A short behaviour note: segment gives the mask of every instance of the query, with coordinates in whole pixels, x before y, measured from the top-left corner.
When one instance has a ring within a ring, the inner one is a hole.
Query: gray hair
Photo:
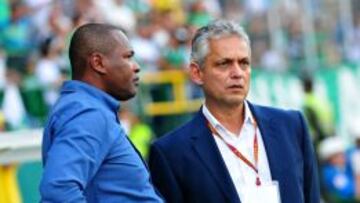
[[[239,25],[233,21],[227,20],[215,20],[209,24],[198,29],[195,34],[192,40],[191,55],[191,61],[195,62],[201,67],[203,67],[206,57],[209,51],[209,46],[208,44],[210,39],[217,39],[225,36],[234,35],[238,36],[241,39],[245,40],[250,49],[250,40],[247,34],[243,28]]]

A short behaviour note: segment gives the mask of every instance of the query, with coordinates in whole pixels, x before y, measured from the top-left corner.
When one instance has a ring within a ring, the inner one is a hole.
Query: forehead
[[[124,33],[120,31],[112,31],[112,36],[114,39],[114,43],[115,47],[120,49],[124,51],[131,50],[132,50],[132,48],[128,39]]]
[[[224,55],[229,55],[238,54],[250,56],[250,48],[248,44],[245,39],[243,39],[238,36],[234,35],[229,35],[231,36],[225,36],[217,38],[210,39],[208,44],[209,46],[209,55],[217,54]]]

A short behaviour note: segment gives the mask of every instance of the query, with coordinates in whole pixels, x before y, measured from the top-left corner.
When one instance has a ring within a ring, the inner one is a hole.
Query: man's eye
[[[127,54],[126,53],[125,58],[130,59],[134,57],[134,52],[131,52]]]
[[[238,63],[242,64],[247,65],[249,64],[249,61],[247,60],[242,60]]]
[[[242,61],[240,61],[240,65],[243,66],[247,66],[245,67],[250,66],[250,62],[246,60]]]
[[[128,59],[132,59],[133,57],[133,55],[125,55],[125,58]]]
[[[220,66],[224,66],[228,65],[229,62],[227,61],[220,61],[222,62],[218,62],[217,65]]]

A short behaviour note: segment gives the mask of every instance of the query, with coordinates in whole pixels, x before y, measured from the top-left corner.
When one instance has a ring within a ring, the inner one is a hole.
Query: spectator
[[[345,155],[346,145],[342,138],[337,136],[328,138],[321,142],[319,146],[319,154],[322,161],[322,180],[323,186],[328,193],[326,198],[333,203],[353,203],[355,199],[355,180],[351,170],[347,165]]]
[[[52,38],[48,38],[41,44],[40,51],[40,57],[36,65],[35,70],[35,75],[37,79],[45,90],[45,99],[46,103],[49,107],[52,106],[58,97],[59,89],[62,82],[61,72],[60,67],[57,61],[57,57],[59,57],[58,50],[56,49],[55,42]]]
[[[360,202],[360,127],[358,121],[360,120],[355,120],[352,125],[350,130],[350,134],[354,137],[354,141],[355,145],[351,148],[349,149],[348,154],[350,162],[350,167],[351,167],[355,177],[355,189],[356,187],[355,193],[357,200],[359,200]]]
[[[8,68],[11,68],[23,73],[25,72],[29,57],[34,46],[32,38],[34,33],[33,27],[31,22],[28,16],[28,7],[20,1],[16,1],[11,3],[11,16],[9,24],[6,26],[2,32],[2,41],[4,49],[7,55],[8,64]]]
[[[314,89],[314,83],[313,79],[306,75],[303,79],[303,87],[305,94],[304,102],[303,107],[304,112],[307,119],[308,120],[311,133],[315,147],[316,148],[318,147],[319,143],[327,137],[334,135],[334,129],[335,123],[334,123],[332,111],[327,100],[323,98],[318,97]]]

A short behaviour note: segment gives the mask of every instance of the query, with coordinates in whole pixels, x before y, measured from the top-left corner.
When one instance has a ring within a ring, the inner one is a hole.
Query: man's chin
[[[245,100],[245,98],[243,97],[235,97],[231,98],[226,98],[225,101],[227,105],[236,107],[240,105],[242,105]]]
[[[126,101],[136,96],[136,91],[129,93],[125,95],[118,95],[116,98],[117,100],[122,101]]]

